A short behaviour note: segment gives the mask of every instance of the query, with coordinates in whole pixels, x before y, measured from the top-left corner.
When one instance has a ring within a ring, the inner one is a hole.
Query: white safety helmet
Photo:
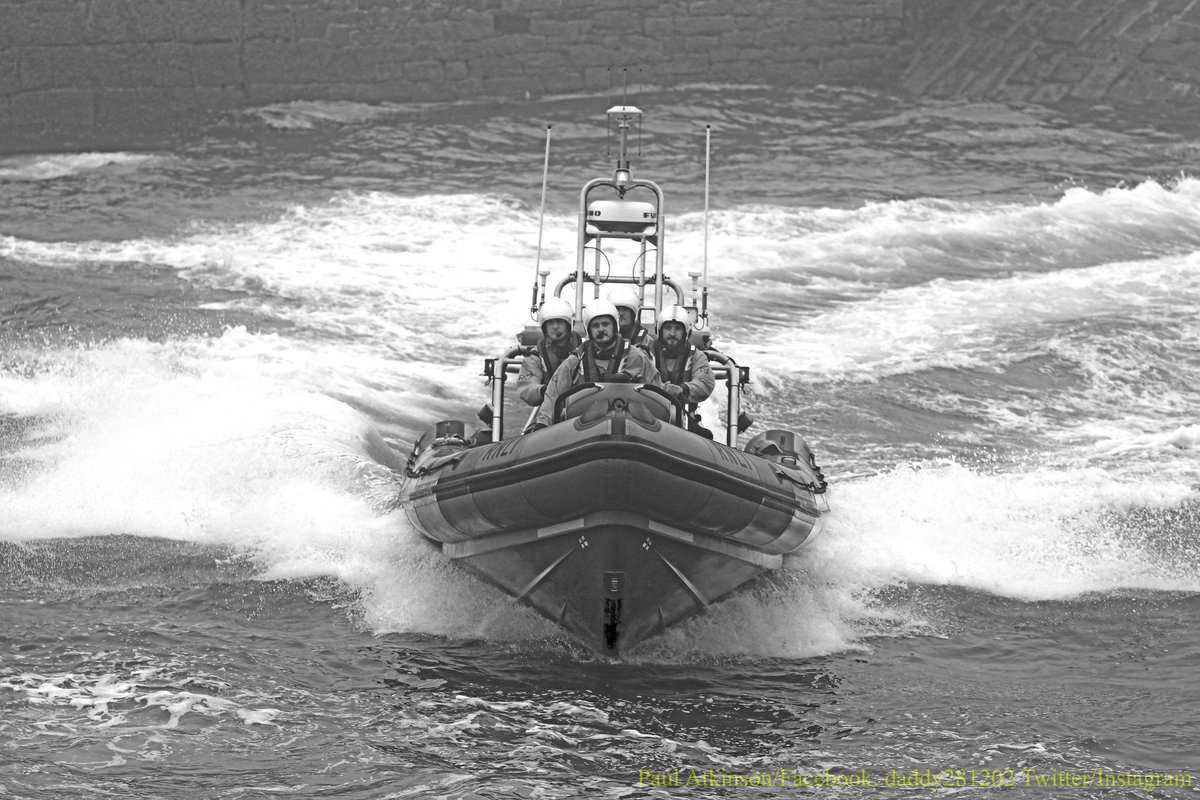
[[[564,320],[570,328],[574,323],[574,310],[572,304],[564,298],[558,297],[551,297],[544,302],[538,311],[537,318],[539,326],[545,333],[545,323],[552,320]]]
[[[669,322],[677,322],[683,324],[685,329],[685,339],[690,337],[692,328],[692,321],[690,312],[684,306],[674,305],[663,309],[657,324],[657,333],[661,338],[663,326]]]
[[[619,314],[615,305],[611,302],[607,300],[597,299],[584,307],[583,314],[583,321],[585,333],[590,337],[590,325],[592,321],[598,317],[605,316],[610,316],[613,322],[614,330],[619,330]]]
[[[633,313],[635,320],[640,315],[641,299],[637,290],[633,285],[621,285],[609,291],[607,298],[612,304],[618,308],[624,307],[630,309]]]

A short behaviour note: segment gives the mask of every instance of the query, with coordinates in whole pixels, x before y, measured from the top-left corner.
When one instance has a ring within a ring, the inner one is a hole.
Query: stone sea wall
[[[0,0],[0,125],[123,125],[194,108],[234,107],[300,99],[410,101],[538,95],[604,90],[623,82],[665,86],[685,82],[878,83],[881,64],[895,62],[902,37],[904,0],[415,0]]]
[[[913,95],[970,97],[1051,105],[1065,100],[1125,105],[1160,103],[1176,106],[1200,101],[1200,0],[921,0],[909,3],[910,54],[898,88]]]
[[[220,109],[294,100],[408,101],[522,97],[605,90],[629,83],[666,86],[692,82],[797,85],[827,84],[858,85],[899,92],[1050,103],[1069,99],[1107,102],[1194,101],[1200,93],[1200,0],[547,0],[0,0],[0,147],[19,131],[120,129]]]

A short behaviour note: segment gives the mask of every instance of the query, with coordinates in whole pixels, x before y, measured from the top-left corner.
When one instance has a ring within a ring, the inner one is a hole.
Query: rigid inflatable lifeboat
[[[696,613],[764,573],[776,569],[816,531],[827,508],[824,479],[806,443],[794,431],[768,430],[737,446],[748,420],[739,403],[750,372],[713,347],[708,332],[707,287],[698,299],[695,273],[691,298],[663,271],[662,192],[653,182],[632,180],[626,155],[626,131],[642,112],[626,105],[608,111],[622,135],[615,178],[591,180],[582,191],[577,269],[558,284],[556,296],[573,286],[577,309],[599,293],[602,284],[627,284],[638,289],[643,317],[660,314],[670,292],[696,319],[692,340],[707,354],[722,394],[723,431],[719,438],[697,426],[694,410],[657,385],[585,382],[558,396],[549,428],[506,432],[506,420],[531,413],[505,387],[542,331],[528,328],[505,354],[484,364],[492,390],[485,428],[468,435],[466,421],[437,422],[413,445],[398,498],[412,524],[447,555],[551,620],[598,653],[614,656]],[[615,278],[609,266],[614,242],[633,247],[633,261],[641,270]],[[546,273],[539,270],[533,290],[545,296]],[[594,199],[601,191],[616,198]]]

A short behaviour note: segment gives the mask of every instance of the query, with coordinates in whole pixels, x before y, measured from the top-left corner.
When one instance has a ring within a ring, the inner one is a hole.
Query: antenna
[[[702,307],[699,315],[707,320],[708,282],[707,280],[708,262],[709,214],[710,161],[711,143],[711,125],[706,125],[705,132],[706,136],[705,147],[705,173],[704,206],[703,264],[702,285]]]
[[[537,250],[535,265],[535,275],[532,289],[531,308],[531,314],[535,314],[538,308],[538,299],[539,277],[541,273],[540,265],[542,249],[542,237],[544,225],[544,215],[545,211],[551,136],[551,127],[548,123],[546,130],[546,139],[541,200],[539,216],[539,224]]]

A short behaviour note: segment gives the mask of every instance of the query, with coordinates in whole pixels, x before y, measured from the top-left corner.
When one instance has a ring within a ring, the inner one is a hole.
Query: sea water
[[[0,795],[13,798],[796,797],[1199,797],[1200,552],[1197,468],[1200,458],[1200,181],[1192,176],[1200,142],[1185,120],[954,101],[910,101],[861,90],[694,86],[627,97],[648,113],[634,135],[634,173],[664,186],[666,269],[680,280],[707,266],[715,344],[751,369],[751,431],[789,427],[807,438],[830,481],[828,526],[782,569],[614,662],[597,658],[431,549],[394,506],[398,470],[415,437],[438,419],[471,419],[488,396],[481,369],[526,323],[537,264],[558,280],[573,269],[578,187],[615,166],[603,95],[523,102],[393,105],[294,103],[219,115],[188,133],[138,131],[127,150],[82,151],[55,144],[0,160]],[[539,206],[547,125],[552,139],[546,211]],[[705,126],[712,126],[709,214],[705,215]]]

